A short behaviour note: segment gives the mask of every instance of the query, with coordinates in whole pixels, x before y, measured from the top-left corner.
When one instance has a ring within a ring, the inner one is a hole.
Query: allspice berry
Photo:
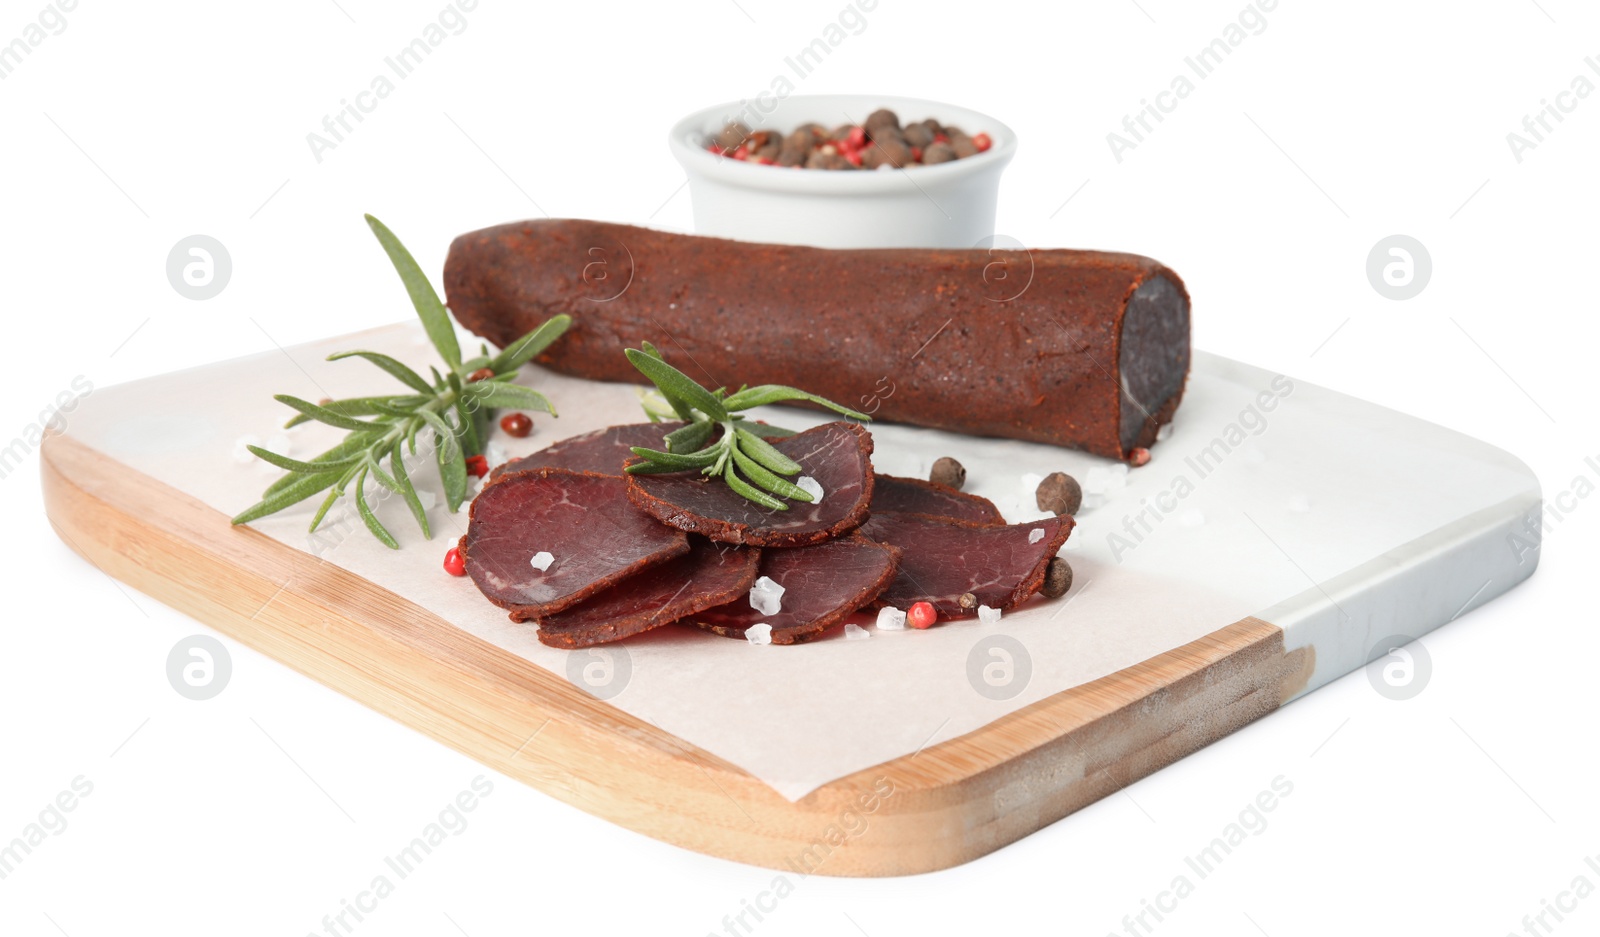
[[[868,115],[862,126],[869,136],[875,139],[882,135],[890,133],[898,133],[900,129],[900,122],[894,111],[885,108],[881,108]]]
[[[716,145],[726,151],[731,151],[743,144],[751,132],[747,126],[737,121],[732,121],[725,125],[715,138]]]
[[[912,146],[926,147],[934,141],[934,132],[924,122],[906,126],[903,131],[903,137],[906,143]]]
[[[1058,556],[1052,558],[1048,564],[1044,580],[1040,592],[1048,598],[1059,598],[1071,589],[1073,578],[1073,572],[1066,560]]]
[[[934,483],[959,490],[963,487],[966,476],[966,470],[959,461],[950,457],[941,457],[934,462],[930,472],[929,480]]]
[[[1082,500],[1082,491],[1080,485],[1073,477],[1062,472],[1054,472],[1043,479],[1036,490],[1036,503],[1039,510],[1048,511],[1059,516],[1064,515],[1074,515],[1081,506]]]
[[[864,168],[875,169],[885,165],[895,168],[903,168],[913,163],[912,150],[903,142],[887,138],[870,144],[862,152]]]

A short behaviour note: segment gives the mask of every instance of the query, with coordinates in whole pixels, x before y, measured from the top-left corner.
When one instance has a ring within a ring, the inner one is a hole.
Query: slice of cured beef
[[[692,536],[690,552],[644,570],[563,611],[539,618],[537,636],[541,642],[552,647],[579,648],[620,640],[676,621],[688,615],[745,597],[757,577],[761,550],[718,543]]]
[[[891,512],[919,514],[953,519],[988,526],[1005,525],[1004,518],[994,504],[985,498],[921,479],[894,476],[876,473],[870,508],[872,514]]]
[[[550,468],[506,474],[485,486],[471,504],[468,531],[459,544],[468,573],[489,601],[509,610],[513,620],[526,620],[554,613],[579,602],[634,573],[688,552],[690,546],[683,532],[664,526],[632,506],[625,494],[626,481],[620,477]],[[543,572],[532,565],[533,558],[543,551],[554,557]]]
[[[829,540],[858,526],[866,515],[873,487],[872,438],[861,426],[837,420],[777,441],[772,445],[803,467],[798,476],[812,476],[824,490],[821,500],[808,503],[790,499],[787,511],[772,511],[738,495],[721,478],[709,478],[696,471],[628,476],[628,498],[662,523],[721,542],[777,547],[797,547]]]
[[[1075,523],[1070,516],[1054,517],[1031,523],[993,527],[978,526],[948,519],[910,514],[875,514],[859,529],[863,537],[902,548],[901,564],[893,582],[878,598],[876,603],[904,609],[918,601],[929,601],[943,618],[973,617],[977,610],[961,608],[959,598],[971,592],[979,604],[1006,610],[1031,597],[1042,585],[1047,565],[1067,539]],[[1044,532],[1035,540],[1034,530]]]
[[[747,595],[726,604],[689,616],[689,620],[703,629],[730,637],[743,638],[746,628],[757,623],[771,624],[773,644],[794,644],[811,640],[873,601],[895,578],[899,550],[854,535],[802,548],[764,550],[759,571],[783,587],[780,611],[768,616],[751,606]]]
[[[682,426],[681,422],[643,423],[610,426],[561,440],[529,455],[509,461],[493,471],[494,478],[507,472],[531,470],[542,467],[551,467],[621,476],[624,463],[634,457],[630,447],[639,446],[655,449],[663,448],[663,436]]]

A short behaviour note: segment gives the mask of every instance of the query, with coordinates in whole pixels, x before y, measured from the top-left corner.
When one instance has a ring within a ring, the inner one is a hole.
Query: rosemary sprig
[[[743,497],[772,510],[788,510],[783,498],[811,503],[813,496],[784,477],[798,474],[803,467],[767,442],[763,437],[794,435],[790,430],[749,421],[742,416],[742,410],[789,400],[811,401],[854,419],[869,421],[871,417],[796,388],[779,385],[744,386],[729,395],[724,387],[710,391],[666,362],[656,348],[644,341],[641,349],[627,349],[625,353],[631,363],[654,384],[669,412],[662,410],[648,394],[641,401],[652,423],[674,416],[686,424],[663,436],[664,450],[633,446],[631,451],[643,460],[625,469],[631,474],[656,474],[698,469],[702,474],[722,478],[731,489]]]
[[[484,345],[478,355],[464,360],[448,311],[410,253],[379,219],[366,215],[367,222],[396,269],[429,338],[443,360],[445,372],[430,367],[431,381],[391,356],[369,351],[349,351],[328,356],[330,361],[361,357],[402,383],[409,393],[337,400],[316,404],[287,394],[274,398],[297,412],[286,427],[314,420],[348,432],[339,444],[306,462],[251,445],[252,454],[288,472],[265,490],[261,501],[231,519],[236,526],[267,516],[326,491],[309,527],[314,532],[332,507],[353,486],[357,511],[372,535],[394,550],[400,545],[376,517],[364,488],[369,476],[381,488],[401,496],[425,537],[432,539],[426,514],[405,466],[405,451],[416,454],[419,433],[432,442],[450,513],[458,511],[468,492],[466,458],[482,453],[495,407],[556,413],[542,394],[512,382],[521,366],[540,353],[570,326],[570,316],[556,315],[493,356]]]

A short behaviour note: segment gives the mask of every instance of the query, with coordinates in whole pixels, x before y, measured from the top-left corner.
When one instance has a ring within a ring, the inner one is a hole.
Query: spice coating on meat
[[[643,382],[621,352],[649,340],[663,345],[693,377],[732,387],[769,383],[794,385],[888,420],[971,434],[1046,442],[1125,460],[1135,448],[1150,447],[1180,401],[1189,365],[1189,299],[1177,274],[1152,259],[1127,254],[1066,250],[1027,251],[903,249],[839,250],[741,242],[581,220],[535,220],[462,234],[451,246],[444,277],[450,308],[462,325],[502,346],[560,312],[574,317],[570,329],[536,360],[557,371],[593,379]]]

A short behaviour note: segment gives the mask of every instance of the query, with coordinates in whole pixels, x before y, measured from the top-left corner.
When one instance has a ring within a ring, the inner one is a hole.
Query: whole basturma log
[[[1154,260],[1134,255],[1070,250],[827,249],[741,242],[583,220],[533,220],[460,235],[451,246],[444,275],[449,308],[464,326],[503,347],[557,313],[572,315],[572,327],[536,360],[557,371],[591,379],[644,382],[621,352],[651,340],[678,368],[710,386],[772,383],[796,386],[887,420],[966,433],[1050,443],[1126,460],[1136,447],[1149,447],[1180,402],[1190,363],[1190,301],[1179,276]]]

